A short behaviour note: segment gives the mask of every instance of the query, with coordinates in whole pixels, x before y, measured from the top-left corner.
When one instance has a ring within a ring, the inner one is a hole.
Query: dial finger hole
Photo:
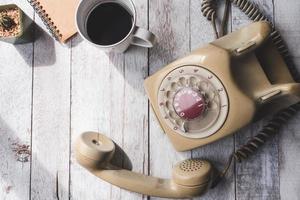
[[[172,105],[168,100],[166,103],[166,106],[168,110],[172,110],[173,109]]]
[[[208,83],[205,81],[200,81],[202,82],[198,83],[198,88],[203,91],[206,91],[208,88]]]
[[[176,125],[181,126],[182,122],[180,119],[176,119],[175,121],[174,119],[175,124],[178,124]]]
[[[171,85],[171,89],[173,90],[177,90],[178,88],[178,84],[176,82],[172,82]]]
[[[185,86],[189,87],[191,85],[190,80],[191,79],[186,79],[186,81]]]
[[[166,93],[166,97],[169,99],[173,97],[175,93],[171,91],[167,91]]]
[[[197,83],[197,79],[196,78],[192,76],[192,77],[189,78],[190,86],[195,86]]]
[[[168,113],[170,117],[174,119],[178,119],[178,117],[176,113],[172,111],[169,111]]]
[[[207,95],[207,97],[210,101],[214,99],[216,95],[214,91],[208,91],[206,97]]]
[[[218,109],[218,105],[215,101],[211,101],[210,103],[209,101],[208,107],[213,110]]]
[[[185,86],[186,84],[186,79],[184,77],[180,77],[182,78],[179,78],[179,82],[178,82],[181,86]]]
[[[166,92],[166,97],[169,98],[170,98],[171,92],[169,91]]]

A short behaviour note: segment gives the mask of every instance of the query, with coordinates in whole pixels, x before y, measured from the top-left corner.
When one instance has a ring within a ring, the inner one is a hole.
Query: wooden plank
[[[109,136],[125,151],[132,162],[133,170],[143,173],[147,173],[148,147],[147,143],[148,139],[148,102],[143,87],[143,81],[148,72],[147,50],[136,47],[131,47],[125,54],[105,53],[83,41],[79,44],[80,40],[78,36],[74,41],[72,57],[72,142],[82,132],[91,130],[95,131],[99,131]],[[71,195],[72,199],[142,199],[143,196],[120,189],[94,177],[85,170],[78,166],[72,155],[71,170]],[[135,0],[138,16],[137,23],[143,27],[147,27],[147,6],[147,1],[143,0]],[[124,164],[124,158],[120,157],[117,163]],[[84,178],[84,182],[80,181]]]
[[[110,69],[111,77],[110,81],[112,84],[110,98],[106,99],[110,104],[110,135],[125,152],[131,161],[133,171],[148,174],[148,104],[148,100],[143,87],[143,82],[148,72],[148,58],[147,49],[139,47],[132,47],[123,55],[119,55],[112,53],[108,55],[111,63]],[[137,23],[139,26],[147,28],[148,15],[144,14],[148,12],[147,1],[143,0],[134,0],[137,12]],[[111,192],[110,199],[140,199],[144,197],[142,195],[122,190],[113,186]],[[120,164],[126,165],[126,160],[121,157],[118,159]]]
[[[201,1],[196,0],[192,0],[191,3],[190,17],[191,23],[191,50],[198,48],[215,39],[215,35],[211,23],[204,18],[201,12]],[[192,156],[196,158],[202,158],[210,160],[217,169],[222,170],[234,148],[234,136],[230,136],[226,138],[219,141],[194,150],[192,152]],[[214,200],[221,199],[219,200],[228,199],[235,199],[235,184],[234,179],[233,170],[230,170],[227,175],[225,179],[214,189],[208,191],[208,193],[201,197],[194,199],[210,199]],[[224,5],[224,1],[222,0],[218,2],[218,15],[220,19],[223,15]],[[230,22],[229,25],[230,28]]]
[[[109,62],[105,67],[109,67],[109,73],[110,79],[109,77],[108,84],[110,85],[109,90],[109,95],[104,98],[105,102],[108,106],[109,119],[108,117],[106,121],[102,122],[106,124],[110,123],[109,124],[108,131],[104,133],[107,134],[112,138],[113,138],[116,144],[123,148],[124,140],[124,131],[125,125],[124,121],[125,117],[125,105],[124,105],[126,101],[125,97],[125,82],[124,77],[126,69],[125,62],[125,55],[111,53],[108,54]],[[110,189],[105,192],[109,192],[109,199],[121,199],[122,190],[114,186],[110,186]],[[116,160],[116,164],[123,165],[123,158],[119,156]]]
[[[30,169],[30,159],[31,117],[31,113],[32,73],[32,59],[33,43],[17,45],[8,44],[1,41],[0,46],[1,61],[0,64],[0,92],[1,96],[0,101],[0,154],[0,199],[10,200],[23,199],[29,199]],[[17,3],[18,5],[28,16],[33,17],[33,11],[26,1]],[[12,1],[2,0],[0,4],[11,4]]]
[[[71,125],[71,144],[74,145],[74,141],[82,132],[89,131],[98,131],[106,134],[109,136],[110,125],[108,122],[110,119],[110,102],[106,100],[111,96],[110,90],[111,86],[110,75],[110,68],[114,68],[109,63],[109,59],[105,53],[90,45],[86,42],[82,42],[81,38],[78,36],[72,40],[72,88]],[[72,155],[70,170],[71,177],[70,188],[71,199],[110,199],[110,185],[93,176],[87,171],[82,168],[77,164],[73,154]],[[115,117],[115,121],[119,121],[119,112]],[[74,147],[72,145],[72,153],[74,151]],[[120,86],[123,85],[121,81]]]
[[[123,107],[124,117],[122,121],[123,125],[123,141],[122,146],[124,150],[128,155],[132,163],[133,170],[140,173],[148,174],[148,99],[143,86],[144,79],[148,74],[148,51],[146,48],[136,47],[131,47],[125,55],[124,65],[124,77],[125,81],[124,86],[124,109]],[[147,29],[148,23],[148,0],[134,0],[137,12],[137,25]],[[146,198],[148,197],[138,194],[136,194],[123,190],[119,199],[130,200]],[[116,130],[115,134],[121,134],[120,130]],[[110,198],[113,200],[117,198]]]
[[[151,0],[149,3],[149,24],[150,28],[158,37],[158,43],[149,53],[149,66],[150,74],[152,74],[170,62],[188,53],[190,49],[189,40],[190,35],[189,28],[189,1],[173,0]],[[149,143],[150,149],[150,158],[149,163],[151,175],[168,178],[171,176],[172,166],[177,162],[191,157],[191,152],[180,153],[176,152],[169,140],[160,127],[156,118],[152,110],[150,108],[150,120],[149,124],[150,130],[150,139]],[[158,198],[150,198],[154,200]]]
[[[70,128],[70,62],[71,50],[67,46],[63,46],[57,42],[45,32],[42,32],[39,39],[35,41],[34,48],[34,66],[33,94],[32,149],[33,153],[32,158],[31,189],[31,199],[69,199],[69,162]],[[41,27],[45,28],[40,18],[37,18],[36,21]]]
[[[299,144],[300,140],[299,123],[300,116],[298,113],[297,116],[286,125],[280,135],[279,140],[280,179],[280,194],[282,200],[299,199],[300,195],[299,189],[300,187],[300,165],[299,156],[300,148]],[[275,23],[276,27],[280,32],[289,49],[293,60],[299,72],[300,66],[300,53],[299,48],[300,42],[300,23],[298,19],[300,6],[300,2],[295,0],[284,1],[274,0],[275,12]]]
[[[265,144],[266,145],[254,155],[247,160],[243,161],[241,164],[237,163],[236,166],[236,199],[280,199],[279,189],[278,158],[278,139],[279,138],[275,137]],[[247,142],[251,138],[258,133],[258,132],[265,123],[267,123],[267,120],[262,121],[262,122],[250,125],[249,127],[245,128],[237,133],[235,138],[236,142],[236,148],[238,148]],[[240,27],[250,23],[247,17],[242,13],[235,7],[233,7],[232,16],[232,28],[235,30]],[[254,2],[268,15],[271,20],[273,19],[273,4],[272,0],[262,0],[264,1],[255,0]]]

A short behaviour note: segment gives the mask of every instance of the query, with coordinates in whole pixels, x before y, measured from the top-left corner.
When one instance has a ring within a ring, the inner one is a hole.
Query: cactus
[[[1,41],[14,44],[19,44],[32,42],[34,38],[33,29],[34,22],[15,4],[7,4],[5,5],[0,5],[0,43]]]
[[[8,30],[12,28],[16,25],[13,19],[8,16],[9,15],[4,14],[0,14],[0,26],[4,28],[2,29]]]

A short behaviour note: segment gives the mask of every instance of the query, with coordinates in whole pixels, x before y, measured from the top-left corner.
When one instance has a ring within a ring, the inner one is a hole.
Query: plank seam
[[[151,109],[150,106],[151,106],[149,100],[147,96],[147,103],[148,107],[147,112],[147,126],[148,124],[147,131],[147,142],[148,140],[147,147],[147,175],[150,175],[150,157],[151,159],[150,144],[150,110]],[[150,22],[149,17],[150,19],[150,4],[149,0],[147,0],[147,28],[149,31],[150,27]],[[150,49],[147,49],[147,76],[151,75],[150,74]],[[146,199],[149,200],[150,200],[150,196],[146,196]]]
[[[34,82],[34,74],[35,56],[35,39],[32,43],[32,60],[31,67],[32,67],[31,74],[31,104],[30,127],[30,147],[31,151],[30,162],[29,182],[29,200],[31,200],[32,178],[32,157],[33,153],[32,148],[33,138],[32,134],[33,136],[33,100]],[[34,28],[34,39],[36,36],[37,30],[38,29]],[[33,20],[35,23],[35,13],[33,10]]]
[[[70,200],[71,198],[71,161],[72,143],[72,131],[71,133],[72,127],[72,70],[73,64],[72,66],[73,50],[72,52],[73,46],[73,39],[71,39],[70,44],[70,92],[69,96],[70,100],[69,109],[69,167],[68,190],[68,199]]]
[[[278,172],[277,171],[278,175],[278,179],[279,183],[278,181],[279,191],[278,191],[279,193],[279,199],[281,199],[281,193],[280,191],[281,185],[280,166],[280,156],[281,158],[280,153],[280,140],[279,142],[280,136],[277,136],[276,141],[277,146],[277,150],[278,170],[277,168]],[[272,4],[273,8],[272,9],[273,13],[272,13],[273,15],[273,19],[272,19],[275,29],[276,27],[276,15],[275,2],[276,1],[272,0]]]

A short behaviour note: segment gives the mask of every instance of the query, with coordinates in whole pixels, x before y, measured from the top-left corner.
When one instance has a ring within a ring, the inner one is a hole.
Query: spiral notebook
[[[77,32],[75,22],[75,14],[76,10],[79,0],[28,0],[42,20],[53,37],[60,42],[64,43],[72,36]]]

